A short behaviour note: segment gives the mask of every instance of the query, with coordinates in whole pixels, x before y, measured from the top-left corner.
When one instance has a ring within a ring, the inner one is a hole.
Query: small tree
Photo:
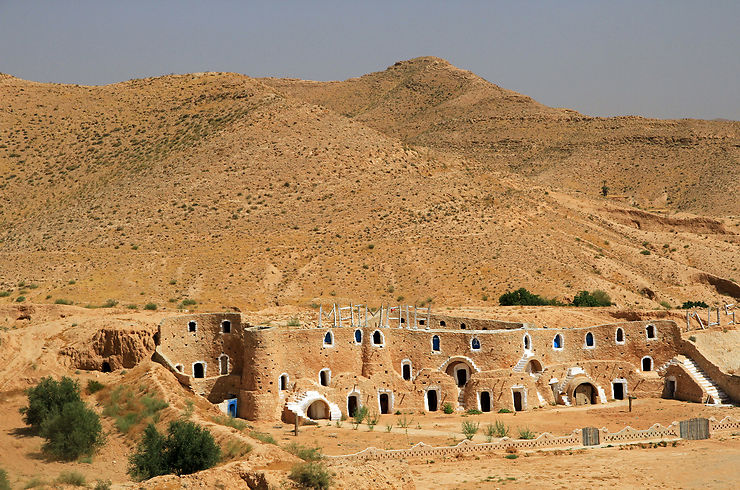
[[[141,440],[136,451],[129,456],[129,474],[135,478],[142,480],[165,474],[169,471],[166,463],[164,450],[165,446],[165,438],[159,433],[154,425],[150,423],[145,429]]]
[[[299,484],[306,488],[321,490],[325,490],[329,488],[333,477],[323,463],[319,462],[307,462],[294,466],[289,474],[289,478]]]
[[[78,383],[70,378],[64,377],[58,382],[51,377],[46,377],[41,380],[37,386],[27,389],[26,392],[28,399],[28,406],[20,408],[20,413],[24,414],[23,420],[26,424],[31,425],[34,430],[39,431],[44,420],[48,419],[58,414],[66,403],[81,401],[80,394],[80,387]]]
[[[42,424],[40,433],[46,440],[43,449],[60,459],[71,460],[84,456],[90,456],[96,448],[104,443],[104,437],[99,416],[80,400],[66,403],[58,414],[46,419]]]
[[[601,188],[601,192],[602,196],[606,197],[608,196],[609,188],[607,185],[605,180],[604,180]]]
[[[220,448],[215,442],[209,431],[191,422],[178,420],[170,423],[165,449],[166,458],[169,467],[176,475],[188,474],[203,470],[214,466],[220,459]]]
[[[462,432],[466,439],[471,440],[478,431],[479,427],[479,422],[463,421],[462,424]]]

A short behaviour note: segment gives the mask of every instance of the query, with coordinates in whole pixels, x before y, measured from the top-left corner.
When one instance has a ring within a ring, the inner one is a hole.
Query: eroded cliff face
[[[112,327],[94,331],[91,336],[81,342],[77,342],[60,350],[59,355],[68,357],[71,365],[78,369],[106,371],[133,367],[143,360],[151,358],[155,348],[155,331],[146,327],[130,328],[118,328]]]

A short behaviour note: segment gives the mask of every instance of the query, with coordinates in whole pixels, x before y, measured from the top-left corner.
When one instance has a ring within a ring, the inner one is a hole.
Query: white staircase
[[[536,391],[540,407],[546,406],[547,404],[546,400],[544,398],[539,391],[539,390]]]
[[[328,405],[330,412],[330,421],[341,420],[341,411],[338,405],[328,401],[323,395],[316,391],[307,391],[305,392],[297,393],[289,397],[286,403],[286,407],[297,416],[299,416],[310,421],[317,422],[306,415],[308,408],[315,401],[320,400],[324,402]]]
[[[682,362],[683,365],[692,377],[707,394],[711,396],[713,402],[712,405],[721,406],[732,406],[731,400],[727,394],[719,388],[703,370],[691,359],[687,357]]]
[[[513,372],[522,372],[531,358],[535,356],[530,350],[525,350],[522,357],[513,368]]]
[[[599,395],[600,401],[602,404],[607,403],[608,400],[605,391],[602,387],[597,385],[597,390]]]
[[[569,398],[565,393],[561,394],[561,398],[565,406],[571,406],[571,404]]]

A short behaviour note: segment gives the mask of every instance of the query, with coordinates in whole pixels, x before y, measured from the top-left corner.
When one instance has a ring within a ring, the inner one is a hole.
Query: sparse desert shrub
[[[0,490],[11,490],[11,486],[8,478],[6,470],[2,469],[0,469]]]
[[[471,415],[479,415],[483,413],[483,412],[477,409],[473,408],[466,410],[466,414]]]
[[[506,408],[503,408],[499,409],[498,413],[512,413],[512,411]]]
[[[639,252],[641,253],[640,254],[644,255],[648,256],[646,255],[651,255],[651,252],[648,250],[643,250]]]
[[[112,482],[109,480],[102,480],[98,480],[97,479],[94,487],[94,490],[110,490],[111,488]]]
[[[0,297],[7,297],[11,295],[11,292],[6,290],[2,290],[4,291],[0,291]]]
[[[18,302],[24,302],[26,300],[25,296],[18,296],[15,301]]]
[[[689,341],[694,342],[696,341],[696,337],[692,335],[693,336],[689,336]]]
[[[249,453],[254,448],[249,444],[241,441],[235,440],[229,440],[226,445],[222,450],[221,460],[224,461],[239,458]]]
[[[372,431],[377,424],[379,420],[380,416],[377,412],[368,412],[365,418],[366,424],[368,425],[368,429]]]
[[[138,306],[134,304],[130,304],[126,306],[127,309],[131,309],[134,310],[138,309]]]
[[[466,421],[462,421],[462,432],[466,439],[471,440],[474,435],[478,432],[480,423],[478,422]]]
[[[92,410],[82,401],[75,401],[64,404],[60,412],[42,423],[40,434],[46,441],[43,447],[45,451],[62,460],[73,460],[85,455],[89,456],[100,446],[105,442],[99,417],[96,412]]]
[[[112,308],[118,305],[118,301],[113,299],[108,299],[102,306],[102,308]]]
[[[535,435],[536,434],[527,427],[523,428],[519,427],[518,430],[519,438],[522,439],[534,439]]]
[[[252,431],[248,434],[253,438],[265,443],[277,445],[277,443],[274,438],[271,434],[256,431]]]
[[[150,303],[152,302],[148,303],[144,306],[145,311],[146,310],[148,310],[152,311],[157,310],[157,305],[154,303]]]
[[[328,469],[320,462],[307,462],[294,465],[289,475],[289,478],[305,488],[320,490],[326,490],[331,486],[332,477]]]
[[[368,415],[369,411],[368,407],[363,405],[355,410],[353,417],[353,428],[356,430],[359,425],[363,422]]]
[[[681,309],[702,308],[708,308],[708,304],[703,301],[686,301],[682,304]]]
[[[317,461],[323,458],[323,455],[319,447],[315,447],[313,448],[301,445],[294,442],[292,442],[287,445],[283,448],[288,452],[296,456],[305,461]]]
[[[512,460],[518,458],[518,455],[516,454],[508,454],[504,456],[506,457],[504,458]]]
[[[554,304],[553,302],[530,292],[526,288],[521,288],[515,291],[509,291],[500,296],[499,301],[500,305],[505,306],[521,305],[538,306]]]
[[[451,414],[454,412],[454,408],[451,403],[447,402],[443,405],[443,412],[446,414]]]
[[[487,434],[489,430],[489,427],[492,432],[492,435],[499,437],[506,437],[509,433],[509,429],[504,422],[499,420],[495,420],[493,425],[488,424],[490,425],[486,427]]]
[[[221,425],[229,426],[240,431],[242,431],[250,426],[247,423],[241,419],[229,416],[215,416],[211,417],[212,421]]]
[[[66,403],[81,401],[80,392],[80,388],[78,382],[65,376],[58,382],[51,377],[45,377],[34,387],[26,389],[26,394],[28,398],[28,406],[20,408],[20,412],[24,415],[23,419],[24,423],[31,426],[36,431],[40,430],[42,423],[46,420],[58,414]]]
[[[594,290],[593,292],[581,291],[574,297],[572,304],[578,307],[594,307],[611,306],[611,299],[607,293],[601,290]]]
[[[105,385],[95,380],[89,380],[87,384],[87,391],[89,394],[93,394],[102,389],[106,386]]]
[[[287,323],[287,326],[295,327],[300,326],[300,322],[298,318],[294,317],[290,319],[289,319]]]
[[[664,300],[662,302],[661,300],[659,304],[664,308],[668,310],[670,310],[672,307],[670,303]]]
[[[77,472],[72,471],[68,472],[63,472],[59,475],[55,481],[56,483],[61,484],[75,486],[86,486],[85,476]]]
[[[197,300],[187,298],[182,300],[180,304],[178,306],[179,309],[184,309],[190,306],[193,306],[197,304]]]
[[[47,482],[41,478],[37,476],[35,476],[30,480],[22,487],[25,489],[29,489],[34,488],[43,487],[47,485]]]
[[[397,421],[397,423],[400,428],[407,428],[413,421],[414,420],[410,420],[405,416],[407,415],[402,415]]]

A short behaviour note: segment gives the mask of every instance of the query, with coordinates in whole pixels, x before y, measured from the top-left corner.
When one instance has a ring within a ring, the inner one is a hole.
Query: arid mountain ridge
[[[489,304],[507,289],[521,287],[566,300],[582,289],[604,288],[621,306],[656,307],[661,300],[674,305],[689,298],[717,302],[740,296],[739,205],[735,190],[740,172],[740,122],[694,120],[664,121],[636,117],[592,118],[567,109],[551,109],[525,96],[501,88],[437,58],[420,58],[396,64],[387,70],[342,82],[260,79],[229,73],[177,75],[93,87],[30,82],[0,75],[0,290],[12,293],[0,301],[52,302],[60,299],[94,305],[109,299],[140,306],[150,301],[171,309],[185,298],[195,299],[203,309],[344,301],[419,302],[432,298],[435,304]],[[598,195],[605,180],[612,198]]]

